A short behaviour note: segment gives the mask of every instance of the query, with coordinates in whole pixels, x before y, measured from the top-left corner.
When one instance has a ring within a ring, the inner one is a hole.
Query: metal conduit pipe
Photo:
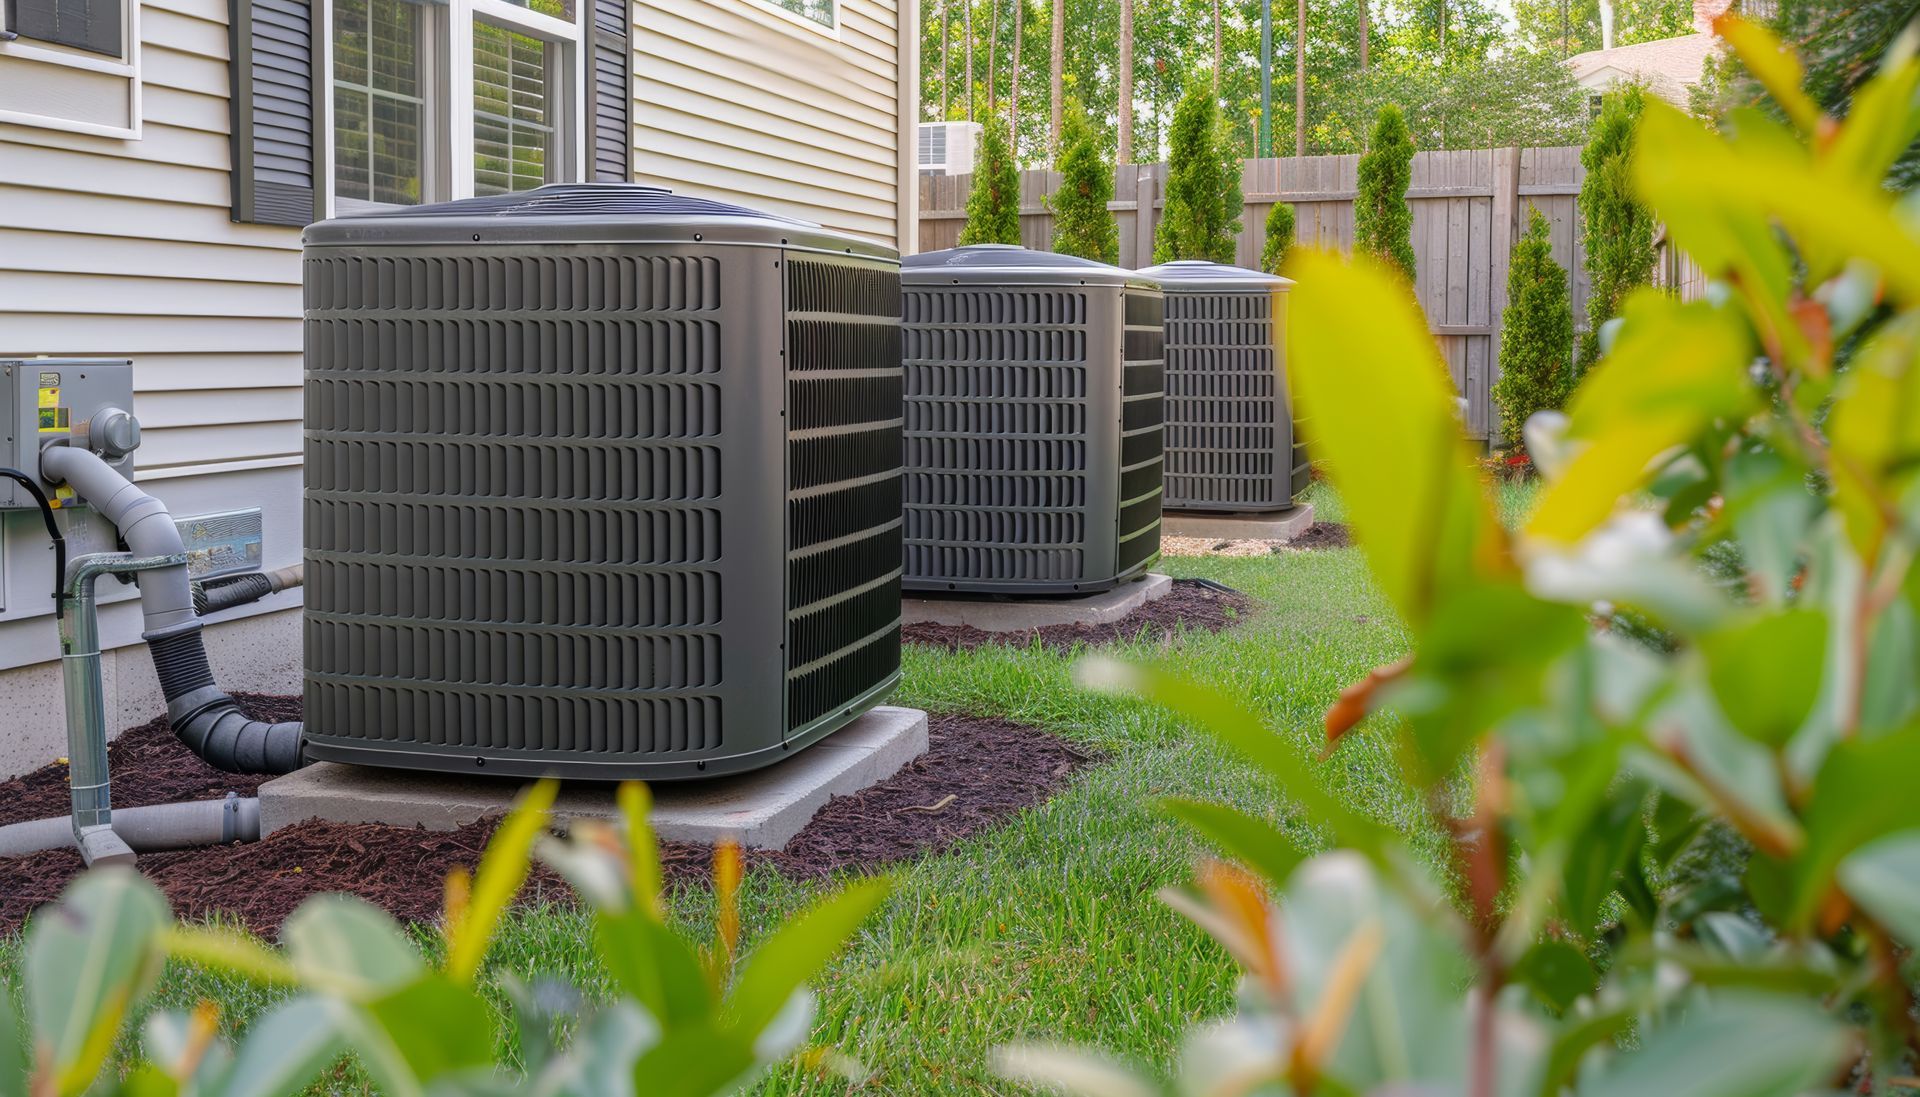
[[[277,774],[290,772],[303,765],[304,728],[300,722],[266,723],[247,718],[232,699],[217,687],[204,648],[187,570],[184,564],[145,571],[138,579],[145,625],[144,633],[167,704],[169,723],[181,740],[207,763],[227,772]],[[47,480],[65,483],[118,529],[133,555],[140,557],[183,555],[184,545],[167,507],[123,477],[94,452],[74,446],[52,446],[42,453],[41,470]]]
[[[211,800],[115,809],[112,814],[112,830],[134,853],[176,850],[260,839],[259,803],[256,798],[243,798],[230,793],[225,800]],[[74,847],[76,840],[71,817],[65,815],[0,826],[0,857],[15,857],[48,850]]]

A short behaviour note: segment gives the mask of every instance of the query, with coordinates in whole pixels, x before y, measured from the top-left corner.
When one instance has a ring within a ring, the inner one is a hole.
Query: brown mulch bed
[[[1340,523],[1317,522],[1305,532],[1286,544],[1284,548],[1307,550],[1342,548],[1348,547],[1352,544],[1347,525]]]
[[[1251,598],[1241,593],[1191,579],[1174,579],[1169,595],[1146,603],[1118,622],[1094,625],[1066,624],[1003,632],[989,632],[972,626],[916,623],[902,629],[905,641],[963,652],[990,645],[1025,647],[1037,641],[1048,648],[1065,652],[1077,645],[1094,645],[1138,639],[1166,640],[1182,632],[1220,632],[1243,621],[1254,606]]]
[[[1053,735],[1003,720],[949,715],[930,718],[930,750],[893,777],[851,796],[834,798],[782,852],[748,851],[748,865],[764,865],[793,878],[818,878],[840,870],[865,871],[941,850],[1047,798],[1094,758]],[[345,892],[365,897],[407,922],[433,922],[441,913],[444,877],[454,866],[474,866],[497,821],[485,820],[451,831],[312,821],[281,830],[261,842],[142,856],[139,868],[164,890],[181,917],[226,916],[270,937],[301,900],[320,892]],[[181,747],[171,754],[149,743],[114,759],[116,804],[136,804],[134,789],[172,788],[189,797],[222,795],[238,781],[262,781],[217,773]],[[0,861],[0,932],[15,932],[34,908],[55,898],[82,868],[77,852],[58,850]],[[696,883],[707,878],[712,852],[692,843],[663,843],[662,860],[670,879]],[[48,767],[0,787],[45,790],[58,784],[60,796],[24,813],[33,818],[66,811],[63,767]],[[536,864],[522,900],[572,902],[571,891],[553,871]],[[273,699],[282,707],[266,710],[262,698],[248,698],[255,711],[289,719],[299,715],[298,698]],[[153,738],[148,724],[118,739],[140,743]],[[167,771],[163,776],[140,771],[143,762]],[[18,805],[8,802],[9,818],[19,815]]]

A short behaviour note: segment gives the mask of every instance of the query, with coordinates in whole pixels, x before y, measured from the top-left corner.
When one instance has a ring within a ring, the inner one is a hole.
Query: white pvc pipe
[[[259,840],[260,836],[259,800],[230,794],[225,800],[208,800],[114,809],[111,817],[112,829],[134,852],[155,852]],[[65,815],[0,826],[0,857],[11,857],[69,847],[76,845],[72,818]]]

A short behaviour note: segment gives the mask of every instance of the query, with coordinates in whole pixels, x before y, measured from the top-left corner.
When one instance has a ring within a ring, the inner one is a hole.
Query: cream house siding
[[[890,0],[841,0],[837,31],[801,24],[759,0],[635,0],[633,11],[634,83],[634,168],[637,180],[780,212],[910,249],[912,176],[902,172],[903,120],[911,120],[913,33],[902,34],[900,6]]]
[[[232,224],[230,217],[226,0],[141,0],[142,138],[126,140],[0,123],[0,355],[124,356],[135,361],[135,409],[146,431],[137,459],[142,484],[180,515],[250,507],[264,509],[270,567],[295,562],[300,552],[301,359],[299,233],[296,229]],[[43,761],[59,744],[58,673],[46,663],[59,655],[47,594],[54,582],[44,533],[31,513],[7,512],[0,540],[0,773]],[[158,713],[132,589],[105,581],[104,646],[126,649],[107,661],[109,707],[121,721],[138,722]],[[231,628],[264,637],[272,658],[257,664],[241,646],[212,641],[228,688],[290,687],[299,645],[297,615],[281,613]],[[113,537],[85,510],[66,519],[81,551],[113,548]],[[242,618],[294,607],[298,596],[283,596],[232,615]]]

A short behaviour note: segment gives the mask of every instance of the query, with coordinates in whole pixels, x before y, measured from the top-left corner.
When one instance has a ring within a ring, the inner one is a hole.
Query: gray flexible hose
[[[230,794],[225,800],[209,800],[117,809],[112,812],[112,830],[136,852],[155,852],[259,840],[260,835],[259,800]],[[74,847],[73,818],[62,816],[0,826],[0,857],[14,857],[48,850]]]
[[[266,723],[247,718],[232,699],[217,687],[205,651],[185,565],[142,572],[139,578],[146,639],[168,707],[168,720],[178,737],[208,764],[227,772],[281,774],[303,766],[304,727],[300,722]],[[66,483],[119,530],[129,549],[138,556],[160,556],[184,553],[183,541],[165,505],[127,480],[92,451],[73,446],[52,446],[42,453],[41,470],[47,480]]]
[[[194,584],[192,590],[194,608],[201,617],[255,602],[273,593],[303,585],[303,565],[297,564],[270,572],[256,572],[216,579]]]

